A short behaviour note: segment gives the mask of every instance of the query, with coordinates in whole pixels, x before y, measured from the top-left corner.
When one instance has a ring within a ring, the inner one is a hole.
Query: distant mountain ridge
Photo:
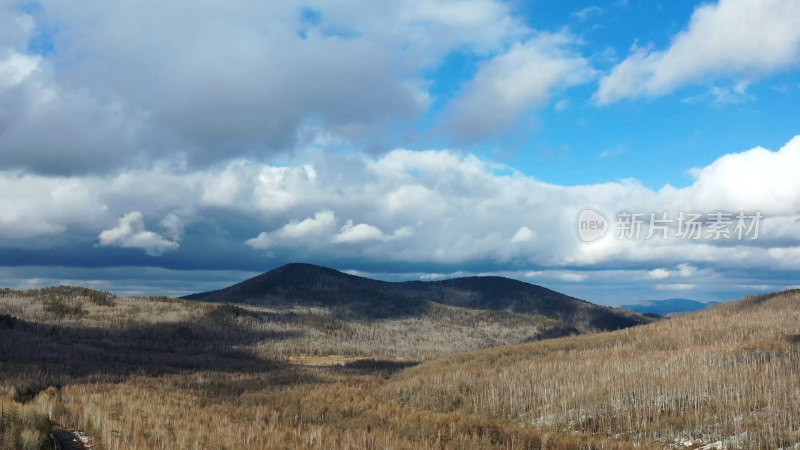
[[[694,312],[701,310],[713,305],[718,304],[718,302],[702,302],[694,300],[681,298],[671,298],[673,299],[655,300],[647,300],[639,303],[619,306],[620,308],[629,309],[641,313],[647,313],[664,315],[668,314]]]
[[[308,264],[292,263],[220,290],[189,295],[184,299],[232,303],[244,303],[275,306],[296,305],[329,307],[335,315],[342,317],[376,319],[423,315],[429,313],[432,303],[482,310],[503,311],[544,316],[557,320],[576,332],[611,330],[647,323],[653,320],[640,314],[590,303],[540,286],[502,277],[471,277],[434,281],[387,282],[348,274],[330,268]]]

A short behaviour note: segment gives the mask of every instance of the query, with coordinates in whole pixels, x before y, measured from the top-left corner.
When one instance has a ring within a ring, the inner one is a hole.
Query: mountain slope
[[[589,303],[542,287],[502,277],[471,277],[429,282],[386,282],[347,274],[328,268],[307,264],[294,263],[283,266],[266,273],[221,290],[190,295],[186,299],[221,302],[267,305],[302,305],[327,307],[340,317],[387,318],[430,314],[431,302],[466,308],[540,315],[555,319],[577,332],[618,329],[649,322],[649,318],[636,314]]]
[[[753,296],[646,326],[611,332],[536,342],[455,355],[410,368],[391,380],[384,392],[387,401],[437,414],[453,414],[504,419],[562,434],[592,437],[598,444],[581,448],[614,448],[612,442],[644,447],[655,444],[660,448],[797,448],[800,438],[800,389],[800,289],[772,294]]]
[[[678,298],[658,300],[648,300],[635,304],[623,305],[619,307],[637,312],[644,313],[659,314],[663,315],[675,313],[682,313],[699,311],[718,303],[716,302],[702,302],[694,300]]]
[[[484,277],[470,277],[428,282],[419,281],[403,283],[401,289],[408,295],[414,295],[440,303],[468,308],[507,311],[528,314],[540,314],[563,322],[580,330],[610,330],[628,327],[648,322],[643,316],[594,304],[536,285],[502,277],[488,276]]]
[[[296,305],[330,307],[337,316],[351,316],[371,318],[386,318],[419,315],[425,313],[429,306],[427,301],[416,297],[408,297],[389,289],[389,283],[343,273],[330,268],[306,264],[294,263],[285,265],[232,286],[220,290],[189,295],[184,299],[218,302],[283,306],[288,305]]]

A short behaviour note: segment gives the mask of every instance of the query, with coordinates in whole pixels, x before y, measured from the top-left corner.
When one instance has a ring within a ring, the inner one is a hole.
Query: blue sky
[[[268,2],[245,0],[161,3],[148,1],[87,1],[75,4],[44,0],[0,4],[0,286],[19,287],[77,283],[128,294],[180,294],[218,288],[289,262],[311,262],[383,279],[400,280],[483,274],[511,276],[604,304],[673,297],[720,300],[800,285],[800,126],[800,4],[783,0],[559,2],[521,2],[492,0],[373,2],[364,0]],[[758,240],[617,240],[610,234],[590,244],[577,239],[576,216],[586,207],[603,213],[612,228],[618,211],[664,212],[673,217],[682,211],[764,214]]]

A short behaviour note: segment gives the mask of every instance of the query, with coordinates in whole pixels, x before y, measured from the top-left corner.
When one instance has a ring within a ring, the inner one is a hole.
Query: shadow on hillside
[[[424,316],[430,313],[431,305],[427,300],[382,292],[350,292],[345,295],[333,293],[323,298],[315,294],[313,295],[302,292],[296,292],[284,297],[270,297],[252,300],[238,300],[226,298],[220,299],[203,299],[204,301],[225,303],[229,302],[257,306],[268,306],[274,308],[316,307],[329,309],[332,317],[341,320],[349,320],[365,321],[408,318]]]
[[[362,374],[381,374],[387,376],[406,368],[416,366],[420,362],[412,361],[380,360],[381,359],[364,359],[350,362],[343,365],[332,366],[331,369],[336,372],[349,375]]]
[[[16,319],[11,323],[0,327],[0,384],[16,386],[14,396],[21,401],[28,400],[49,386],[59,386],[82,382],[95,382],[114,383],[124,381],[132,376],[158,376],[199,371],[212,371],[243,375],[272,374],[266,378],[276,385],[314,381],[307,376],[298,376],[298,369],[280,361],[262,359],[240,347],[264,341],[295,338],[300,332],[255,331],[241,326],[233,321],[219,324],[208,320],[197,320],[172,323],[133,325],[116,330],[62,325],[48,325]]]

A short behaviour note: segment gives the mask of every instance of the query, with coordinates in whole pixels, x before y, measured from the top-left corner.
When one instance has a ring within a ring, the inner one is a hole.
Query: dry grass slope
[[[107,301],[92,301],[93,293],[65,290],[58,292],[0,292],[0,391],[1,407],[21,411],[3,428],[4,448],[34,448],[46,434],[47,415],[69,428],[84,429],[94,438],[95,449],[163,448],[167,449],[338,448],[393,449],[441,448],[564,449],[667,448],[678,440],[734,448],[781,448],[800,441],[800,291],[757,297],[696,314],[631,329],[462,353],[491,344],[518,342],[548,329],[554,323],[535,316],[485,312],[445,306],[424,318],[410,317],[364,322],[343,320],[324,308],[305,307],[284,309],[210,304],[162,298],[111,298]],[[342,365],[296,364],[289,355],[342,355]],[[50,309],[54,298],[66,308]],[[430,361],[410,368],[416,361]]]
[[[392,373],[420,361],[465,351],[523,341],[564,332],[560,323],[542,316],[475,310],[434,304],[425,316],[366,321],[347,321],[337,317],[330,309],[315,307],[271,308],[214,304],[166,298],[122,298],[79,288],[59,288],[29,291],[0,290],[0,387],[8,396],[51,417],[68,428],[84,429],[96,438],[95,448],[253,448],[292,447],[303,441],[312,446],[396,447],[415,448],[422,442],[435,442],[440,439],[417,433],[405,437],[405,425],[399,421],[395,430],[385,429],[384,408],[369,394]],[[306,367],[288,361],[289,355],[354,355],[344,366]],[[342,401],[341,392],[350,392],[349,401]]]
[[[49,435],[51,425],[48,418],[37,404],[25,405],[14,401],[7,395],[0,395],[0,448],[5,449],[28,450],[39,450],[48,449],[52,446]]]
[[[800,290],[753,297],[736,303],[720,305],[709,310],[650,325],[607,333],[567,338],[453,356],[407,370],[385,388],[383,398],[422,410],[508,419],[524,427],[633,443],[664,442],[717,443],[720,447],[773,449],[793,446],[800,441]]]

